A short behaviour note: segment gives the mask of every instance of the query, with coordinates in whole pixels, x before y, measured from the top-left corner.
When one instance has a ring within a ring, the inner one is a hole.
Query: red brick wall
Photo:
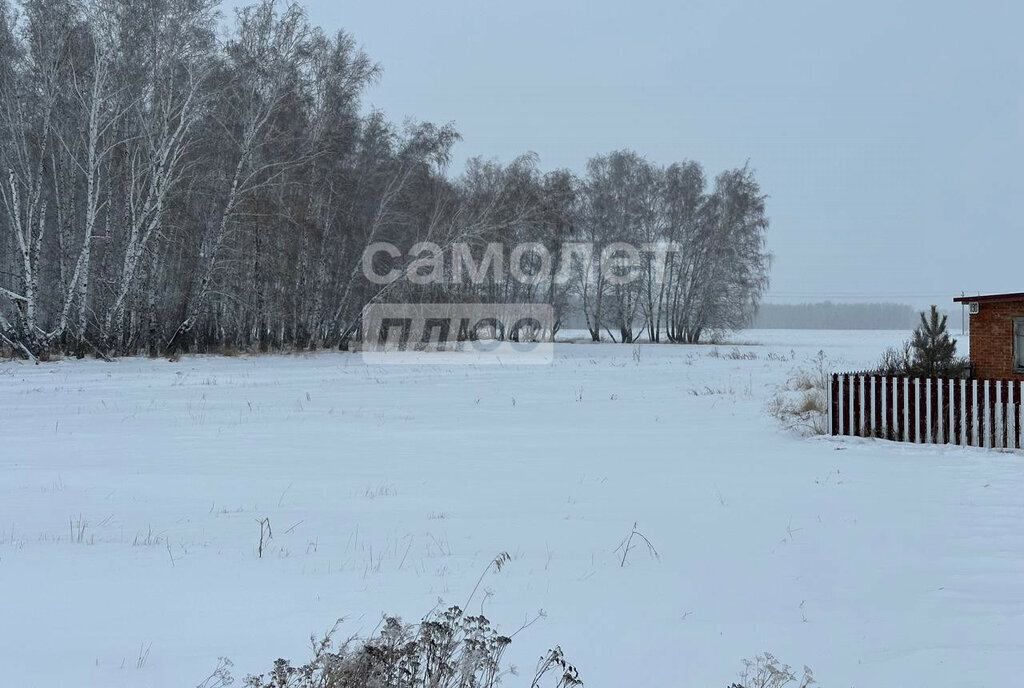
[[[1024,317],[1024,300],[1016,301],[980,302],[980,312],[970,316],[970,359],[975,367],[975,377],[983,378],[1024,379],[1024,374],[1013,370],[1013,318]]]

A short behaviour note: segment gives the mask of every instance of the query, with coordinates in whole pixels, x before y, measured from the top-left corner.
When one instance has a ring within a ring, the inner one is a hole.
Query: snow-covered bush
[[[366,640],[354,637],[335,644],[337,625],[321,639],[313,638],[313,657],[309,662],[296,667],[287,659],[277,659],[268,673],[246,677],[244,685],[248,688],[493,688],[510,669],[502,668],[501,659],[512,638],[499,634],[484,616],[468,616],[457,606],[435,612],[417,624],[406,624],[396,617],[387,617],[376,634]],[[528,687],[572,688],[583,685],[576,668],[566,661],[561,648],[555,647],[540,659]],[[223,666],[198,688],[222,688],[233,681]]]
[[[732,684],[729,688],[783,688],[795,684],[795,688],[808,688],[816,683],[810,668],[804,665],[802,674],[799,678],[789,666],[781,662],[770,653],[765,653],[744,661],[744,667],[740,674],[740,682]]]
[[[822,350],[817,355],[791,373],[785,384],[779,387],[768,403],[768,412],[786,427],[810,435],[821,435],[826,433],[828,428],[828,395],[830,387],[830,363]]]

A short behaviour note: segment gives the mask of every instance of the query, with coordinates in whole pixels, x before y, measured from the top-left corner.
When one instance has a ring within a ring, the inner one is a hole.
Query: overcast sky
[[[895,299],[916,304],[945,303],[958,292],[1024,291],[1024,2],[737,2],[732,0],[597,2],[443,0],[403,3],[308,0],[312,20],[328,29],[346,28],[384,68],[384,79],[369,92],[368,102],[394,116],[456,123],[464,139],[455,152],[460,161],[477,154],[506,161],[525,151],[537,152],[545,169],[565,166],[580,171],[590,154],[633,148],[659,164],[694,158],[710,172],[750,162],[769,197],[770,246],[775,256],[770,301]]]

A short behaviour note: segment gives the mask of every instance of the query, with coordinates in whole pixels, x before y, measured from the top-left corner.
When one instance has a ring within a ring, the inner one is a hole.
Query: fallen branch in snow
[[[26,359],[34,363],[38,363],[38,361],[29,349],[23,344],[19,342],[17,343],[8,338],[0,331],[0,339],[7,343],[13,350],[19,351],[24,355]]]

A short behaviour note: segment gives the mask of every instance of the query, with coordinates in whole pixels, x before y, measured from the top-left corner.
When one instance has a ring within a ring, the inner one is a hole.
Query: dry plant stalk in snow
[[[826,357],[823,351],[819,351],[808,363],[794,370],[785,384],[778,389],[768,402],[767,407],[768,412],[786,427],[808,435],[824,435],[827,431],[828,396],[831,363]]]

